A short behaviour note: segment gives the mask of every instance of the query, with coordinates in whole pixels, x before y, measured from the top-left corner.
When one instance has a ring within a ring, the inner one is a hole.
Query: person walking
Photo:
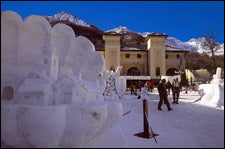
[[[163,101],[167,106],[168,111],[174,110],[170,107],[170,105],[168,101],[167,92],[165,82],[166,84],[166,80],[165,79],[161,79],[163,80],[159,83],[158,90],[160,99],[158,105],[158,110],[162,110],[161,105],[162,107]]]
[[[148,91],[152,92],[153,90],[153,84],[152,80],[150,80],[147,82],[148,86]]]
[[[131,95],[134,95],[132,94],[136,95],[136,87],[134,83],[132,82],[130,86],[131,91]]]
[[[178,82],[178,78],[176,78],[175,80],[174,78],[172,85],[173,99],[173,104],[179,104],[178,99],[179,101],[180,87],[180,83]]]
[[[166,84],[167,91],[169,96],[170,95],[170,91],[172,87],[172,85],[169,79],[167,83]]]

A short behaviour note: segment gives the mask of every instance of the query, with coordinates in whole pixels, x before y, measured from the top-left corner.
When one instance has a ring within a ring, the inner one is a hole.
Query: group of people
[[[170,91],[172,90],[173,102],[171,103],[175,104],[179,104],[178,99],[179,101],[180,89],[180,81],[179,83],[178,78],[175,78],[172,83],[168,80],[166,83],[166,79],[161,79],[157,87],[160,99],[158,105],[158,110],[162,110],[161,106],[162,106],[163,103],[166,104],[168,111],[169,111],[173,110],[170,105],[169,101],[168,100],[168,95],[170,95]],[[153,82],[150,80],[145,83],[145,87],[149,88],[148,89],[148,92],[152,92],[154,87],[153,86]],[[132,82],[130,85],[131,90],[131,94],[137,95],[136,88],[137,90],[137,85]]]
[[[175,78],[171,84],[170,81],[166,82],[166,79],[162,79],[159,84],[158,86],[158,90],[160,99],[158,105],[158,110],[162,110],[163,109],[161,107],[164,102],[167,106],[168,111],[169,111],[173,110],[170,105],[168,100],[168,96],[170,93],[170,89],[172,89],[173,101],[172,103],[174,104],[178,104],[179,102],[178,103],[180,92],[180,84],[178,80],[178,78],[176,78],[176,80]]]

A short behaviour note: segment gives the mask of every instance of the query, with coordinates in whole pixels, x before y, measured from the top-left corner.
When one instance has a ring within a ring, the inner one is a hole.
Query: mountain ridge
[[[52,16],[45,16],[45,17],[50,23],[53,26],[58,23],[64,23],[72,27],[75,32],[76,36],[81,36],[79,35],[85,36],[90,40],[92,41],[95,46],[97,51],[99,50],[103,50],[104,48],[104,42],[102,38],[102,35],[106,33],[117,33],[121,34],[121,48],[125,50],[132,49],[138,50],[142,50],[147,49],[147,47],[145,39],[148,35],[167,35],[164,33],[150,32],[146,32],[140,33],[134,32],[124,26],[120,26],[107,31],[103,31],[97,27],[81,19],[76,16],[66,12],[61,12],[56,14]],[[210,55],[210,53],[208,53],[208,45],[206,44],[206,40],[204,37],[200,37],[196,39],[192,38],[186,42],[183,42],[178,39],[174,37],[168,36],[165,42],[166,46],[174,48],[178,48],[184,50],[191,51],[195,51],[201,53],[205,52]],[[220,55],[224,54],[224,43],[221,44],[215,41],[214,41],[216,46],[215,49],[215,53],[216,55]]]

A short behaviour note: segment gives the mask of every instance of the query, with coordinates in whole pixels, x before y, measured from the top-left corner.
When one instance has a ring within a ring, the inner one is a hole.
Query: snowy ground
[[[142,100],[137,98],[137,96],[127,93],[121,101],[123,105],[124,113],[131,111],[131,112],[122,117],[120,121],[111,129],[101,136],[93,140],[84,146],[81,147],[94,148],[101,148],[105,147],[120,148],[186,148],[224,148],[224,106],[219,107],[203,104],[198,101],[200,97],[198,93],[199,92],[189,91],[186,95],[183,91],[180,96],[179,104],[171,104],[173,111],[167,111],[166,105],[162,105],[162,111],[157,110],[158,99],[159,99],[157,90],[153,90],[155,91],[148,96],[149,121],[150,126],[155,133],[159,134],[159,136],[156,136],[157,144],[153,138],[149,139],[141,138],[133,135],[137,133],[143,132]],[[172,103],[172,97],[170,94],[169,98],[169,102]]]

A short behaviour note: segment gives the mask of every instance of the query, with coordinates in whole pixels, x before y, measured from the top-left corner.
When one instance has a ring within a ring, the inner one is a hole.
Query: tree
[[[206,43],[205,43],[208,47],[208,49],[212,56],[213,72],[214,75],[216,68],[216,62],[215,53],[217,49],[215,47],[219,44],[215,42],[216,36],[216,32],[212,30],[210,30],[206,32],[205,35],[202,36],[206,38],[205,39]]]

